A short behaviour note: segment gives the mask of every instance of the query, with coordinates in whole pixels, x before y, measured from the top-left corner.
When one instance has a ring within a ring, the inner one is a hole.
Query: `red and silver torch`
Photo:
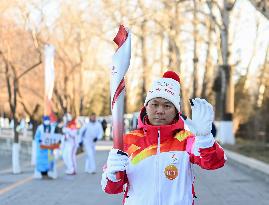
[[[111,90],[110,88],[111,96],[112,122],[113,131],[113,146],[118,149],[123,150],[123,146],[124,124],[124,104],[125,84],[124,77],[128,69],[130,64],[131,52],[131,35],[130,31],[126,30],[123,25],[120,25],[118,32],[116,36],[113,41],[117,44],[118,48],[113,56],[113,65],[111,73]]]

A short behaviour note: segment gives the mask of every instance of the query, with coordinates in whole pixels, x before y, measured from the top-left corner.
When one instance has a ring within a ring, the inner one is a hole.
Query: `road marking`
[[[33,180],[34,179],[33,176],[30,176],[26,178],[18,181],[12,184],[5,188],[1,189],[0,190],[0,196],[16,188]],[[56,165],[57,168],[61,168],[64,164],[63,161],[58,161]],[[78,155],[77,154],[77,159],[78,159],[82,158],[85,154],[86,153],[82,153]]]
[[[18,181],[12,184],[5,188],[1,189],[0,190],[0,196],[16,188],[33,180],[34,179],[33,176],[30,176],[26,178]],[[97,145],[96,148],[96,150],[102,151],[107,150],[109,150],[113,147],[110,145]],[[60,168],[64,165],[63,161],[58,161],[56,165],[58,167],[56,168]],[[77,156],[77,160],[81,158],[85,155],[85,152],[78,155]],[[10,168],[5,170],[0,171],[0,173],[3,173],[7,171],[12,171],[12,169]]]
[[[28,177],[25,179],[23,179],[14,183],[7,187],[2,189],[0,189],[0,195],[2,195],[12,190],[13,189],[14,189],[19,186],[28,182],[32,180],[34,178],[31,176],[29,177]]]

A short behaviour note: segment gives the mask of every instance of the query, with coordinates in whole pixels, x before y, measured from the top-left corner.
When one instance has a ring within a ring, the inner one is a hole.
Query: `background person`
[[[35,134],[36,150],[36,163],[34,175],[34,178],[41,178],[45,179],[52,178],[57,178],[57,170],[56,170],[54,157],[53,150],[46,148],[47,143],[46,141],[50,139],[50,137],[54,132],[55,127],[51,125],[49,116],[43,116],[43,124],[39,125],[37,129]]]
[[[67,121],[66,127],[63,128],[63,138],[61,146],[62,146],[62,155],[64,163],[66,167],[66,169],[65,173],[68,175],[75,175],[77,172],[77,161],[76,156],[77,150],[80,140],[78,133],[77,124],[76,125],[76,120],[75,118],[68,122]]]
[[[103,130],[102,126],[100,122],[96,120],[96,115],[95,113],[91,113],[89,117],[89,122],[81,128],[80,133],[81,133],[81,137],[83,141],[84,149],[86,153],[85,170],[86,173],[90,173],[92,174],[96,173],[95,150],[95,145],[97,141],[97,140],[101,140],[103,136]]]

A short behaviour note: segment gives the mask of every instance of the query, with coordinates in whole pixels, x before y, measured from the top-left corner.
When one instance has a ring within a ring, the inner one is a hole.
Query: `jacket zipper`
[[[158,205],[161,205],[161,198],[160,194],[161,192],[160,187],[161,189],[160,185],[161,187],[160,182],[160,173],[159,171],[160,167],[159,162],[160,164],[160,128],[158,128],[158,138],[157,153],[157,173],[156,171],[157,175],[157,195]]]

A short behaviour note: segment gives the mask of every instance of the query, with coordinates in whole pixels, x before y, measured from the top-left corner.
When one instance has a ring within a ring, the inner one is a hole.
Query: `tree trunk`
[[[14,140],[12,150],[12,162],[13,174],[17,174],[21,173],[20,162],[20,149],[19,138],[19,134],[16,129],[18,125],[18,121],[16,117],[15,116],[13,117],[14,123],[14,128],[13,126],[14,136]]]
[[[147,92],[146,88],[147,76],[148,72],[147,71],[147,57],[146,42],[145,38],[146,34],[146,20],[144,20],[141,25],[141,34],[140,38],[141,46],[142,64],[142,70],[143,68],[142,77],[142,93],[141,98],[142,104],[144,104]]]
[[[180,92],[181,102],[181,112],[188,116],[190,115],[189,94],[188,96],[189,91],[186,88],[184,80],[184,72],[181,67],[181,55],[182,51],[180,49],[180,44],[178,41],[180,35],[179,31],[180,29],[180,25],[178,21],[180,17],[179,18],[178,3],[180,2],[175,2],[174,9],[174,14],[169,22],[170,26],[170,30],[168,42],[168,55],[169,65],[168,63],[169,68],[179,73],[179,76],[181,80],[180,82],[181,94]],[[167,9],[171,9],[170,10],[172,14],[172,9],[167,4]]]
[[[18,143],[13,143],[12,152],[12,162],[13,174],[17,174],[21,173],[20,162],[20,144]]]
[[[202,88],[202,92],[201,94],[202,98],[209,99],[209,101],[211,101],[213,100],[209,98],[212,98],[212,86],[214,75],[214,68],[212,62],[211,54],[212,50],[213,38],[213,23],[211,17],[209,21],[208,35],[207,44],[206,61],[204,74]]]
[[[193,1],[193,8],[194,6],[193,13],[193,19],[192,23],[193,27],[193,83],[192,98],[199,96],[199,91],[198,86],[199,82],[198,64],[199,58],[198,60],[197,49],[198,38],[197,21],[198,23],[197,14],[197,2],[194,0]]]
[[[38,122],[32,117],[34,116],[31,116],[31,120],[30,120],[32,124],[33,128],[32,126],[32,146],[31,161],[31,165],[35,165],[36,163],[36,147],[35,134],[38,126]]]
[[[215,81],[216,101],[216,120],[220,120],[216,123],[219,130],[217,133],[217,137],[222,143],[233,144],[235,143],[235,140],[233,130],[233,124],[234,102],[234,88],[232,74],[232,69],[229,63],[229,58],[230,54],[229,49],[229,35],[230,13],[232,10],[236,1],[236,0],[233,1],[223,0],[223,9],[220,11],[222,15],[222,24],[220,28],[220,35],[221,43],[220,41],[221,58],[218,75]]]

